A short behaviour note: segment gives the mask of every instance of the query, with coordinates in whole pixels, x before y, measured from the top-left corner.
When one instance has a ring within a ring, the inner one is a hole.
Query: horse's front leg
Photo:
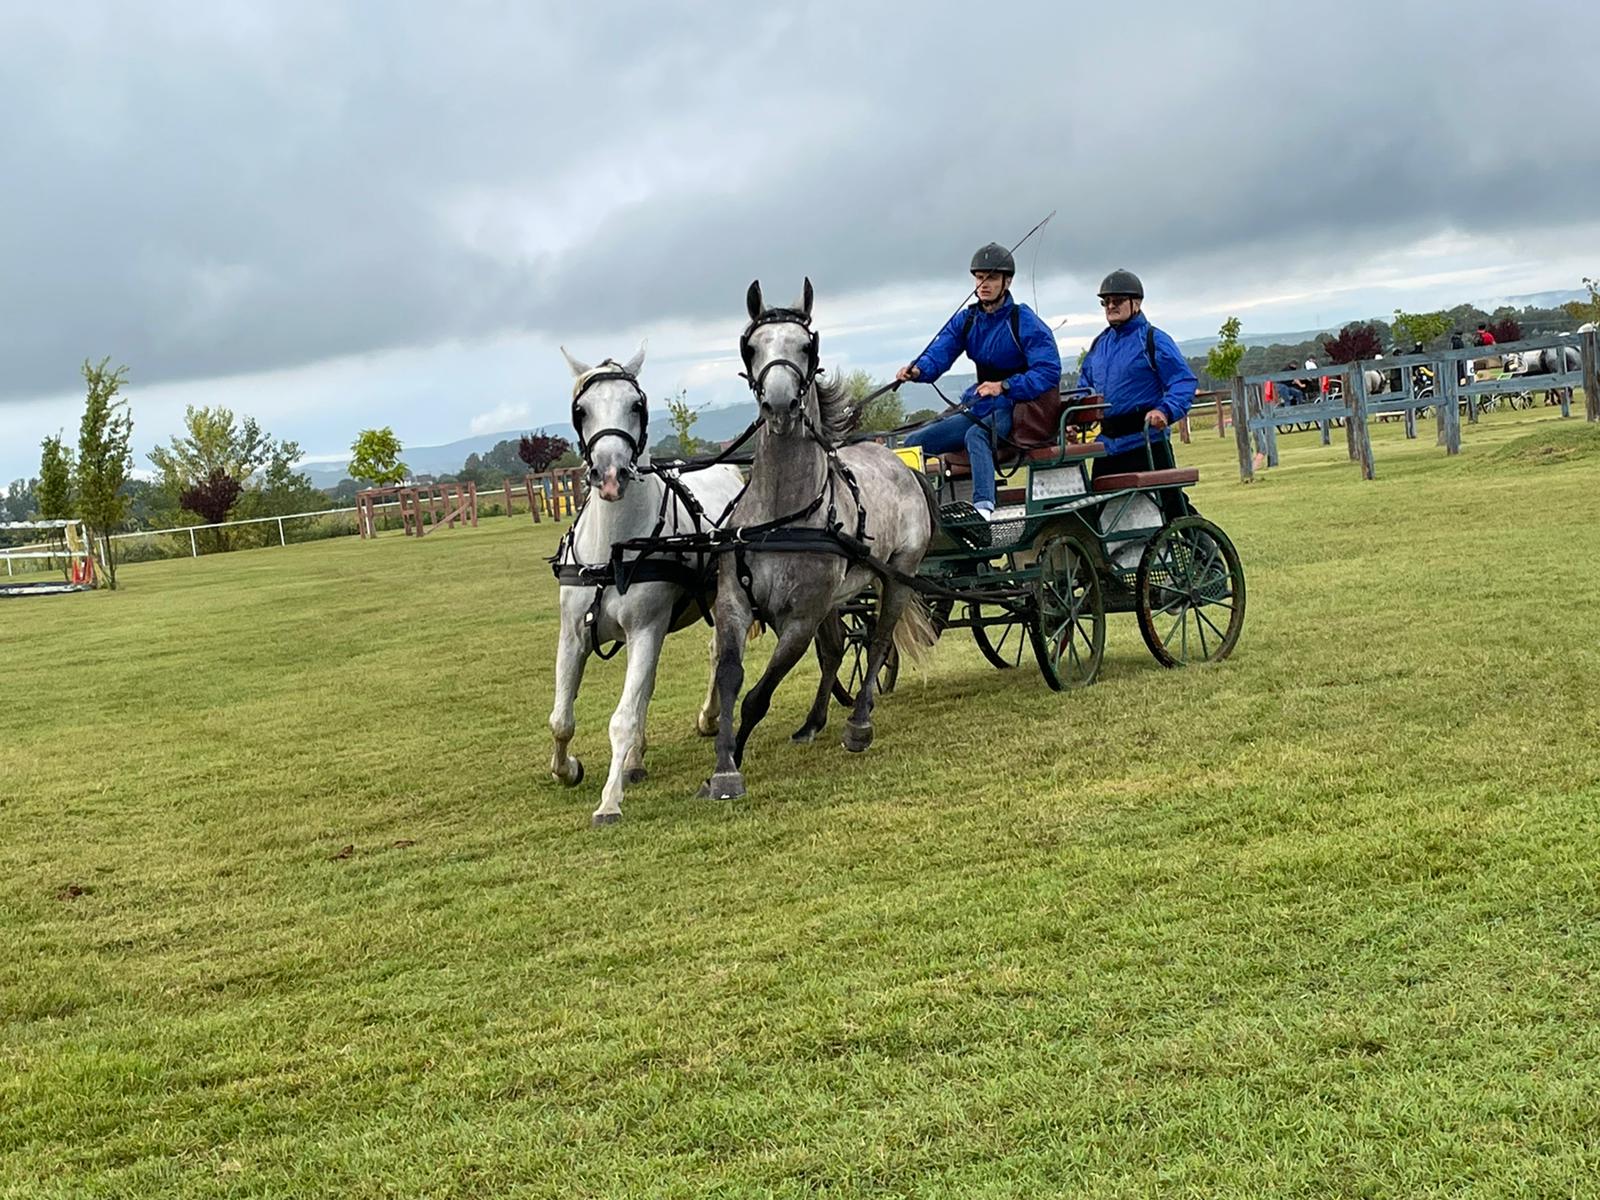
[[[748,632],[754,619],[749,599],[736,579],[732,557],[725,556],[719,568],[720,576],[715,615],[715,671],[713,685],[719,705],[719,718],[716,733],[716,768],[701,790],[700,795],[722,800],[744,795],[744,783],[735,758],[735,733],[734,706],[744,682],[743,656]]]
[[[744,699],[735,749],[735,763],[741,766],[746,744],[755,727],[766,715],[776,688],[804,655],[816,635],[817,627],[815,621],[792,619],[781,632],[772,656],[764,673]]]
[[[608,775],[599,806],[592,815],[592,824],[597,826],[616,822],[621,816],[621,802],[625,783],[641,780],[647,710],[653,691],[659,659],[669,621],[670,608],[658,606],[647,624],[637,627],[625,626],[627,663],[622,695],[609,726],[612,754]]]
[[[588,606],[588,595],[578,595],[577,588],[561,590],[561,613],[555,677],[555,696],[549,724],[554,740],[550,769],[552,777],[569,788],[582,782],[584,771],[580,760],[568,754],[568,746],[575,733],[574,703],[592,647],[582,624],[582,616]]]

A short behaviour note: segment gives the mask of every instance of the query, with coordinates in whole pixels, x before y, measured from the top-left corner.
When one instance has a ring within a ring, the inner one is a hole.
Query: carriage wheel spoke
[[[1210,626],[1219,639],[1219,643],[1226,641],[1226,636],[1225,632],[1217,627],[1205,614],[1203,610],[1197,609],[1196,614],[1198,620],[1202,620]]]
[[[1175,635],[1184,623],[1187,609],[1185,605],[1184,610],[1180,610],[1179,615],[1172,625],[1167,634],[1162,640],[1165,645],[1171,646]]]

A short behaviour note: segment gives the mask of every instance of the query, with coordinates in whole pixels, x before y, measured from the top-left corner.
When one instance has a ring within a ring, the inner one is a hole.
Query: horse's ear
[[[747,292],[747,310],[751,320],[757,319],[764,310],[759,280],[753,280]]]
[[[566,351],[564,346],[561,346],[561,352],[574,376],[579,377],[590,371],[590,367],[575,359]]]
[[[623,366],[624,372],[637,379],[645,358],[647,343],[647,339],[642,341],[637,353]]]
[[[813,286],[809,278],[805,276],[803,289],[802,310],[808,319],[812,313],[814,295]]]

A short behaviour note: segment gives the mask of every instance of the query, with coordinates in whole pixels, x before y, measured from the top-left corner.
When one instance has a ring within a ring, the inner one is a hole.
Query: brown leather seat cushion
[[[1011,465],[1023,460],[1036,462],[1071,461],[1104,456],[1104,444],[1096,443],[1067,445],[1064,454],[1058,445],[1048,445],[1035,448],[1020,456],[1013,454],[997,458],[997,465]],[[953,479],[969,478],[971,474],[970,459],[964,451],[954,451],[940,456],[946,477]]]
[[[1164,486],[1193,484],[1199,480],[1199,469],[1190,467],[1118,473],[1098,477],[1093,480],[1093,491],[1102,492],[1139,488],[1151,488]]]

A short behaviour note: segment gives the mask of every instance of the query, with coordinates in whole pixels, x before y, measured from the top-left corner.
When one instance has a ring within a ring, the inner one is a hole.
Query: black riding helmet
[[[1015,275],[1015,263],[1012,253],[999,243],[991,242],[978,249],[972,257],[970,270],[974,272],[985,271],[998,271]]]
[[[1103,298],[1111,295],[1130,296],[1143,300],[1144,294],[1142,283],[1136,275],[1125,269],[1117,269],[1108,274],[1102,282],[1096,295]]]

